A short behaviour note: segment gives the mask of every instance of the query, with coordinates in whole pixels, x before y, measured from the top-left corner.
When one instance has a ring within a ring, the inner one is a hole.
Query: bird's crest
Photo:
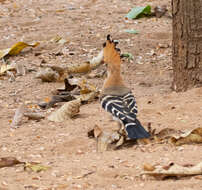
[[[107,41],[103,44],[104,50],[104,62],[110,65],[119,66],[120,66],[121,63],[120,50],[119,48],[116,48],[116,46],[118,43],[118,42],[111,40],[110,35],[107,35]]]

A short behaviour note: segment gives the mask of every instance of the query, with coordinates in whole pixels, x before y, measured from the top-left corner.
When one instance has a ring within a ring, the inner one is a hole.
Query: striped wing
[[[130,112],[134,113],[136,115],[138,113],[137,106],[135,98],[131,92],[127,94],[123,97],[124,106],[125,105],[130,111]]]
[[[135,99],[131,92],[129,93],[124,96],[120,96],[104,95],[106,96],[102,97],[101,102],[102,107],[108,112],[109,112],[116,118],[120,120],[124,124],[127,134],[130,139],[137,139],[144,138],[148,138],[150,135],[144,128],[136,117],[137,112],[137,108]]]
[[[124,123],[127,121],[131,121],[135,122],[136,118],[137,110],[137,108],[134,96],[130,93],[126,94],[128,95],[122,96],[117,96],[107,95],[102,98],[101,103],[102,107],[107,111],[109,112],[115,117],[119,119]]]

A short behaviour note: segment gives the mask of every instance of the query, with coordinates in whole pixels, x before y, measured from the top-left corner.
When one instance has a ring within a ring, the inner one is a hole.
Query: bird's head
[[[120,70],[121,63],[120,50],[121,49],[116,48],[116,46],[118,43],[118,42],[111,40],[110,35],[107,35],[107,39],[105,43],[103,45],[103,49],[104,61],[107,65],[109,70],[112,72],[114,71],[112,70],[118,70],[116,69]]]

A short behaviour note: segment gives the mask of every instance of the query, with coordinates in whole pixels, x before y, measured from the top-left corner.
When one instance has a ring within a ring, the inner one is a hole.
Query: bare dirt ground
[[[171,27],[172,19],[165,15],[161,18],[146,18],[126,21],[124,17],[132,7],[150,4],[153,8],[157,5],[167,5],[169,14],[171,13],[170,0],[139,0],[135,1],[129,0],[74,0],[70,1],[62,0],[19,0],[15,1],[0,1],[0,49],[5,49],[19,41],[32,42],[49,40],[59,34],[70,42],[62,46],[57,44],[43,43],[30,51],[29,48],[17,56],[9,58],[9,61],[21,62],[28,69],[38,70],[42,60],[49,64],[74,63],[81,63],[96,55],[101,49],[108,33],[120,41],[119,46],[123,52],[131,52],[135,58],[133,62],[125,61],[123,65],[123,73],[125,80],[131,88],[136,96],[139,109],[139,118],[145,127],[149,121],[157,131],[167,127],[183,130],[188,130],[201,127],[202,119],[202,88],[196,88],[183,93],[176,93],[171,90],[172,76],[171,53],[171,39],[172,31]],[[80,112],[80,116],[75,119],[62,123],[54,123],[44,119],[39,122],[31,121],[26,121],[18,129],[11,129],[10,123],[18,106],[23,102],[29,102],[36,105],[51,95],[51,91],[64,85],[60,83],[44,83],[34,77],[37,72],[29,72],[24,76],[17,76],[15,82],[10,82],[6,77],[0,80],[0,119],[1,123],[0,142],[0,157],[13,156],[22,161],[38,162],[51,168],[46,171],[38,173],[24,171],[22,166],[0,168],[0,190],[21,190],[28,189],[47,190],[76,189],[109,190],[138,190],[142,189],[149,190],[166,189],[173,190],[177,189],[188,190],[193,189],[197,190],[202,189],[202,181],[194,177],[177,180],[172,179],[163,181],[151,179],[142,179],[138,177],[142,169],[143,163],[160,164],[166,164],[173,162],[180,164],[196,164],[202,160],[202,145],[185,145],[178,147],[162,144],[139,146],[101,153],[96,153],[96,141],[87,137],[88,130],[93,128],[95,124],[107,124],[106,114],[101,109],[98,101],[82,106]],[[139,31],[138,35],[125,33],[124,29],[135,29]],[[101,87],[104,79],[94,79],[90,81]],[[59,50],[64,53],[56,57],[54,53]],[[36,53],[42,53],[38,57]]]

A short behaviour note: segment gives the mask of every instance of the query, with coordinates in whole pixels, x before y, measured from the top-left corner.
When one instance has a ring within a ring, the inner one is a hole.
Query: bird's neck
[[[104,89],[107,88],[114,86],[124,86],[124,83],[120,72],[120,68],[116,68],[108,70],[107,75],[107,77],[103,86]]]

